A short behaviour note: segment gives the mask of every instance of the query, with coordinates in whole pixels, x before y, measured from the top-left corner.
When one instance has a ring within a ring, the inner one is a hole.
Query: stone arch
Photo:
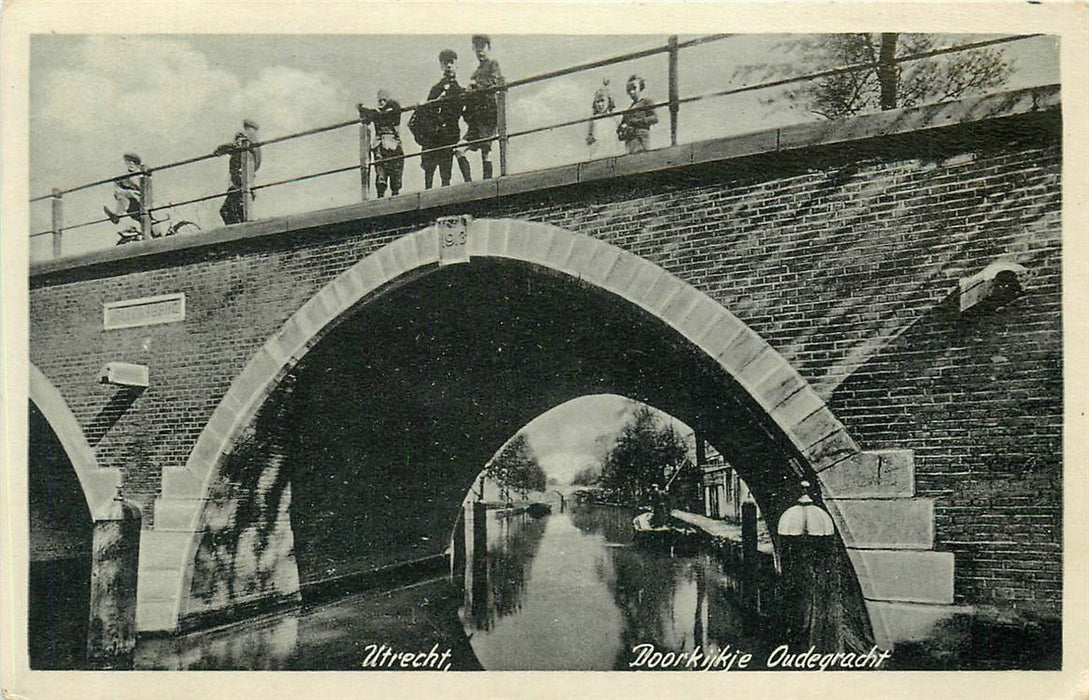
[[[233,382],[203,430],[184,467],[164,469],[162,497],[156,505],[155,532],[145,534],[144,543],[155,548],[140,559],[159,562],[142,570],[137,624],[142,631],[177,630],[190,569],[200,538],[200,520],[210,487],[240,434],[253,420],[266,397],[311,348],[358,304],[449,262],[465,262],[475,257],[505,259],[534,265],[604,291],[640,309],[667,325],[721,366],[776,425],[816,477],[821,492],[866,593],[866,584],[884,577],[876,569],[891,570],[903,565],[855,551],[884,547],[879,535],[875,539],[873,510],[848,503],[872,484],[874,467],[880,473],[882,459],[862,451],[822,399],[797,371],[753,330],[717,302],[655,264],[601,240],[542,223],[505,219],[466,220],[459,259],[446,260],[441,247],[457,241],[444,221],[400,238],[347,269],[311,298],[259,350]],[[879,641],[888,640],[884,624],[873,625]],[[932,541],[933,516],[922,513]],[[951,604],[952,568],[949,564],[949,600]]]
[[[79,424],[60,392],[36,366],[29,364],[28,397],[42,414],[56,435],[76,473],[93,520],[98,521],[111,518],[113,499],[121,482],[120,469],[99,467],[93,452]]]

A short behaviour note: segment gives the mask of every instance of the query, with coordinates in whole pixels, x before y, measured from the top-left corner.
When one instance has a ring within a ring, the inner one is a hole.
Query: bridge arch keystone
[[[782,356],[746,324],[708,296],[653,263],[599,239],[543,223],[509,219],[466,219],[465,253],[470,257],[507,259],[535,265],[602,290],[654,316],[717,362],[770,418],[812,469],[859,578],[879,642],[894,642],[904,623],[887,619],[880,602],[915,601],[880,588],[889,576],[898,577],[913,563],[895,551],[904,548],[893,541],[887,549],[869,534],[886,526],[859,500],[857,483],[873,481],[866,470],[873,464],[811,386]],[[252,422],[265,399],[289,370],[358,305],[439,268],[442,230],[435,224],[397,239],[344,271],[299,308],[250,360],[219,403],[183,467],[164,469],[162,497],[156,504],[155,531],[145,534],[146,545],[171,549],[171,557],[158,553],[159,578],[173,579],[173,585],[158,587],[158,597],[141,599],[141,631],[172,631],[178,628],[200,538],[201,519],[210,488],[240,435]],[[941,603],[952,603],[952,555],[928,551],[942,559],[920,564],[937,570],[943,592],[947,578],[949,594],[937,596]],[[932,538],[932,505],[928,516],[924,509],[897,511],[910,517],[929,517]],[[925,550],[933,543],[916,543]]]

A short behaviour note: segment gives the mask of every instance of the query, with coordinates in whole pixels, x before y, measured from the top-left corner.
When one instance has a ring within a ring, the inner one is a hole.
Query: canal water
[[[736,604],[735,581],[708,553],[677,556],[632,545],[631,510],[596,506],[574,506],[541,518],[491,511],[487,513],[487,557],[478,559],[475,584],[458,576],[437,578],[394,590],[364,592],[220,628],[168,639],[141,639],[134,662],[137,669],[254,669],[349,670],[381,667],[382,645],[394,652],[447,651],[442,664],[452,670],[600,670],[627,669],[638,660],[639,645],[653,645],[656,651],[691,651],[696,647],[709,656],[723,649],[741,649],[763,659],[768,645],[754,632]]]

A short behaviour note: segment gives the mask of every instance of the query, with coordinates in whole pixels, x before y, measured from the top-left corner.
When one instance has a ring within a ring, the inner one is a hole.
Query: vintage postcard
[[[3,688],[5,697],[584,697],[724,696],[729,697],[1086,697],[1084,373],[1076,351],[1083,323],[1088,12],[1075,4],[672,4],[114,3],[10,2],[3,12]]]

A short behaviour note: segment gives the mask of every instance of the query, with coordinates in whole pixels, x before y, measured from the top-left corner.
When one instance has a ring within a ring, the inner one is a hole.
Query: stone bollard
[[[88,662],[91,668],[100,669],[124,668],[130,666],[136,642],[136,600],[139,548],[142,517],[138,506],[124,500],[119,492],[104,517],[95,521],[92,544],[93,560],[91,574],[90,606],[87,646]]]
[[[796,503],[785,511],[780,518],[777,528],[780,544],[783,574],[787,637],[790,644],[802,648],[814,647],[821,653],[843,650],[841,630],[842,609],[836,541],[833,522],[827,512],[815,503],[808,493],[809,483],[804,481],[800,483],[803,490]]]

